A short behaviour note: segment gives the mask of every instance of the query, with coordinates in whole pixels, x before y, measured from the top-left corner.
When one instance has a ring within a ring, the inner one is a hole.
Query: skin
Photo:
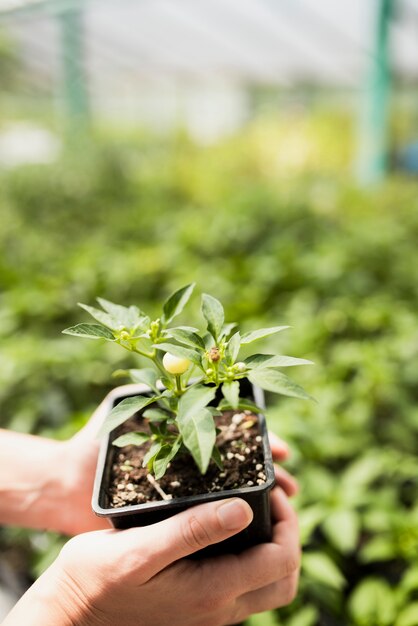
[[[300,556],[296,517],[284,492],[277,486],[272,493],[272,507],[275,520],[273,541],[250,549],[239,555],[229,555],[197,561],[184,558],[201,548],[226,538],[242,529],[251,521],[252,513],[248,504],[236,497],[227,501],[201,505],[155,525],[121,531],[96,531],[79,535],[68,542],[55,562],[22,598],[6,619],[2,626],[56,626],[72,626],[164,626],[168,623],[173,626],[224,626],[242,621],[252,614],[288,604],[296,595]]]
[[[274,522],[273,542],[254,547],[238,555],[230,555],[196,561],[185,558],[197,550],[227,538],[245,528],[253,518],[249,505],[238,498],[203,504],[152,526],[121,531],[110,530],[107,522],[91,513],[90,503],[98,446],[95,436],[105,408],[101,405],[84,428],[68,442],[57,442],[0,430],[0,523],[55,530],[76,536],[67,543],[56,560],[26,593],[5,620],[2,626],[71,626],[164,626],[222,626],[239,622],[252,614],[288,604],[296,594],[300,557],[297,519],[287,499],[298,490],[294,479],[281,468],[276,468],[277,487],[272,490],[271,505]],[[272,434],[271,441],[274,459],[283,461],[289,453],[286,444]],[[22,466],[17,462],[16,449],[25,462]],[[10,467],[13,467],[13,481],[10,481]],[[133,386],[126,386],[126,391],[134,390]]]

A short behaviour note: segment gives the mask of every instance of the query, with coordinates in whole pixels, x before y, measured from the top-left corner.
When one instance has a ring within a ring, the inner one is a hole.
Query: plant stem
[[[177,395],[181,396],[183,394],[183,390],[181,382],[181,375],[177,374],[175,376],[176,385],[176,389]]]
[[[132,348],[132,352],[133,351],[147,358],[152,359],[153,359],[154,354],[153,353],[149,353],[145,351],[143,351],[135,347],[136,348]]]

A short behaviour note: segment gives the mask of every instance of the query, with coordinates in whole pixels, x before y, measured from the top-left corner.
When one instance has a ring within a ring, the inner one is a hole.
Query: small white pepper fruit
[[[171,354],[167,352],[163,358],[163,365],[167,372],[174,374],[183,374],[188,368],[191,364],[190,360],[184,357],[178,357]]]
[[[243,373],[247,368],[246,364],[243,362],[236,362],[233,367],[236,372]]]

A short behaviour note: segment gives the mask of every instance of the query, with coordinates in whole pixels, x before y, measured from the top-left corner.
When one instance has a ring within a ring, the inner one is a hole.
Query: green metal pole
[[[389,112],[391,81],[391,76],[389,42],[389,30],[390,20],[393,13],[394,0],[378,0],[377,18],[376,25],[374,51],[363,91],[359,124],[358,152],[356,166],[356,176],[361,185],[367,185],[377,183],[385,177],[388,167],[389,131]]]
[[[74,140],[81,135],[85,135],[90,123],[90,109],[84,58],[83,23],[83,17],[81,8],[74,7],[63,11],[59,16],[61,27],[61,41],[62,75],[63,95],[66,118],[66,123],[70,139]]]

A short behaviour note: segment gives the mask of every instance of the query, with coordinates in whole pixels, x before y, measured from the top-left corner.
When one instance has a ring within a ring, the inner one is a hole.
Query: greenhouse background
[[[296,369],[292,376],[318,400],[316,404],[285,398],[269,398],[269,427],[289,442],[293,454],[286,466],[300,480],[300,493],[294,501],[299,515],[304,553],[299,596],[289,607],[250,618],[248,626],[416,626],[418,622],[418,510],[417,497],[418,373],[418,0],[276,0],[89,0],[0,0],[0,336],[0,426],[62,439],[75,434],[115,382],[111,372],[135,363],[107,346],[63,336],[60,330],[85,319],[76,302],[93,303],[98,296],[154,312],[169,292],[192,281],[224,302],[228,318],[248,329],[258,325],[290,324],[291,330],[275,339],[276,350],[315,361],[315,367]],[[4,606],[48,566],[67,539],[56,534],[1,528],[0,587],[10,589]],[[191,306],[197,320],[198,300]]]

